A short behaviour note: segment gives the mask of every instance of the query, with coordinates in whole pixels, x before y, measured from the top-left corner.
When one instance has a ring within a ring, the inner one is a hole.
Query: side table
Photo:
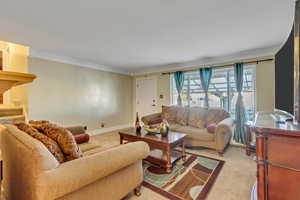
[[[252,140],[252,130],[253,122],[251,121],[247,121],[245,125],[246,127],[246,155],[250,156],[252,152],[255,153],[256,153],[256,142]]]

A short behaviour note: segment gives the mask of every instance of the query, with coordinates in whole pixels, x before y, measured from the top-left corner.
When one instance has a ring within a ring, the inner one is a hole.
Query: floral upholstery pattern
[[[50,123],[33,123],[32,126],[42,132],[49,137],[58,143],[65,157],[65,160],[68,161],[76,159],[80,157],[82,157],[82,153],[75,140],[71,132],[64,128],[58,126],[58,125]]]
[[[178,106],[162,106],[163,113],[157,113],[143,117],[142,120],[145,124],[150,125],[149,122],[152,119],[158,119],[161,117],[168,120],[171,131],[184,133],[187,134],[186,141],[186,146],[201,146],[209,148],[215,149],[221,154],[223,154],[225,148],[229,143],[231,139],[232,133],[234,126],[234,120],[230,118],[229,113],[220,108],[194,107],[187,107],[183,108]],[[187,118],[184,116],[187,115]],[[176,116],[175,118],[172,116]]]
[[[227,111],[226,111],[220,108],[209,108],[206,116],[205,122],[206,126],[207,126],[211,124],[217,124],[223,120],[231,116],[230,115]]]
[[[36,125],[46,123],[51,123],[49,121],[45,120],[29,120],[29,124],[33,125],[36,124]]]
[[[21,123],[17,123],[13,124],[18,127],[17,128],[24,132],[43,143],[46,147],[51,153],[58,161],[60,163],[64,162],[64,157],[63,153],[60,148],[58,144],[53,140],[45,135],[39,132],[34,128],[28,124],[27,124],[23,122],[19,122]]]
[[[189,110],[187,107],[179,107],[179,105],[177,109],[176,122],[179,124],[185,126],[188,124],[188,120]]]
[[[189,112],[188,125],[189,125],[196,128],[205,128],[205,120],[208,110],[207,108],[201,107],[191,107],[190,109],[189,107]]]
[[[170,123],[176,123],[177,114],[178,108],[178,106],[162,106],[162,111],[161,116],[163,120],[165,120]]]

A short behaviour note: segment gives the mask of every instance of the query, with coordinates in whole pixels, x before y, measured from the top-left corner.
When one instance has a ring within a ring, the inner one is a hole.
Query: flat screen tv
[[[299,53],[300,42],[299,38],[300,34],[300,1],[298,0],[296,2],[295,14],[294,25],[294,111],[295,121],[298,123],[300,123],[300,77],[300,51]]]

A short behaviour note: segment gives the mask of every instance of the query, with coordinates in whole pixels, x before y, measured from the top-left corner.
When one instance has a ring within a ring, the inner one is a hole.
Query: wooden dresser
[[[257,160],[257,196],[258,200],[300,200],[300,125],[296,125],[291,122],[286,122],[283,115],[271,113],[261,112],[257,114],[255,122],[248,127],[251,131],[255,132],[257,149],[256,148]]]

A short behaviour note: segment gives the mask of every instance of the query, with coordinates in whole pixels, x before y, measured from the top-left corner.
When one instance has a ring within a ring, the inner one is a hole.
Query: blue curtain
[[[182,106],[182,103],[181,94],[184,83],[184,72],[180,71],[178,71],[174,73],[174,76],[176,88],[178,93],[177,104],[180,106]]]
[[[247,120],[247,114],[244,106],[242,93],[243,87],[243,63],[235,63],[234,66],[234,72],[236,87],[238,94],[238,96],[235,108],[235,114],[236,124],[234,132],[234,140],[237,142],[244,144],[246,143],[246,133],[245,124]]]
[[[202,87],[205,93],[205,107],[209,107],[208,91],[210,82],[212,75],[212,68],[200,68],[199,72],[200,74],[200,78]]]

